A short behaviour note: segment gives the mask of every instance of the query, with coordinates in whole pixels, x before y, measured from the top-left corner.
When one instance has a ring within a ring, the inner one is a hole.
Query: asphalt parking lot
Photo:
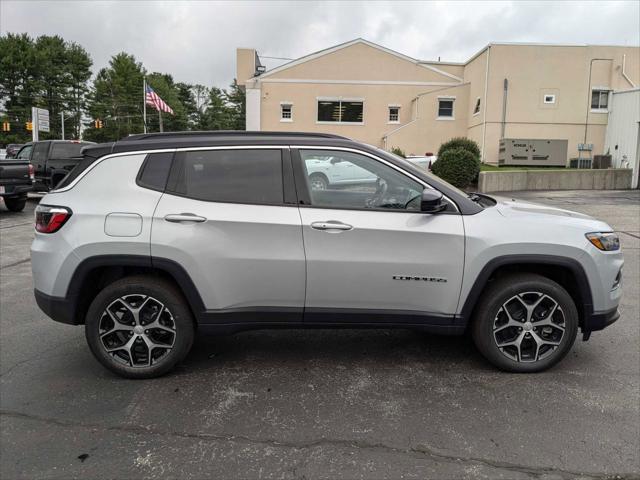
[[[436,337],[404,330],[371,330],[253,331],[225,337],[199,338],[187,360],[168,376],[148,381],[126,381],[107,372],[94,360],[86,346],[82,327],[60,325],[44,317],[33,300],[29,257],[34,200],[22,214],[13,214],[0,205],[0,478],[117,478],[152,477],[211,478],[563,478],[638,477],[640,473],[640,191],[572,192],[518,192],[512,196],[580,211],[605,220],[619,232],[626,260],[621,320],[585,343],[578,340],[569,356],[552,370],[534,376],[499,373],[481,358],[467,338]]]

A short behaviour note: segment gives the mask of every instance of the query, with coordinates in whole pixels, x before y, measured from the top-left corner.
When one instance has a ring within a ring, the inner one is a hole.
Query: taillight
[[[35,210],[35,227],[37,232],[50,234],[58,231],[66,222],[70,218],[72,214],[71,210],[65,207],[42,205],[38,205]]]
[[[34,168],[32,164],[28,164],[28,173],[32,183],[36,181],[35,180]]]

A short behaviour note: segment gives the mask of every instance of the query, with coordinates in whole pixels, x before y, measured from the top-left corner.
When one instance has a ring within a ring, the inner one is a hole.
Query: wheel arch
[[[592,294],[587,276],[581,264],[572,258],[546,255],[509,255],[494,258],[485,265],[476,279],[466,298],[460,313],[463,324],[469,325],[471,321],[482,294],[494,280],[502,276],[518,272],[536,273],[552,280],[561,285],[567,291],[574,301],[578,310],[580,326],[583,327],[586,319],[590,318],[593,314],[593,305]]]
[[[186,271],[178,263],[168,259],[134,255],[102,255],[87,258],[80,263],[73,274],[68,288],[66,298],[71,301],[73,314],[72,323],[77,325],[85,323],[85,317],[91,303],[98,293],[108,285],[121,278],[132,275],[141,274],[157,275],[173,283],[183,295],[196,320],[200,318],[205,309],[202,299],[192,280]]]

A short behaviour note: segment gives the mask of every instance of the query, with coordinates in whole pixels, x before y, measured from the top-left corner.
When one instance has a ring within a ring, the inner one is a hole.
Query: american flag
[[[174,111],[159,97],[151,87],[147,83],[146,88],[146,103],[151,106],[153,106],[156,110],[165,112],[173,115]]]

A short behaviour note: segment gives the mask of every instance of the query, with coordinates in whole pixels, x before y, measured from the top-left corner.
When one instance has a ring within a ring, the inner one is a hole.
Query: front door
[[[283,174],[283,150],[271,148],[243,149],[212,149],[177,153],[167,187],[154,213],[151,248],[152,260],[168,259],[181,265],[191,278],[204,304],[206,323],[301,322],[304,301],[305,263],[300,219],[295,200],[285,204]],[[284,161],[289,161],[287,150]]]
[[[300,206],[307,266],[305,321],[330,322],[397,323],[435,323],[450,324],[456,309],[462,280],[464,253],[464,235],[462,219],[452,203],[448,212],[433,215],[419,212],[420,198],[424,184],[376,157],[350,151],[311,149],[300,149],[294,156],[298,190],[306,192],[308,205]],[[367,181],[357,184],[330,186],[326,189],[312,189],[306,165],[319,157],[330,157],[334,159],[330,164],[336,168],[344,168],[343,162],[353,163],[355,167],[366,170],[376,178],[376,182]]]

